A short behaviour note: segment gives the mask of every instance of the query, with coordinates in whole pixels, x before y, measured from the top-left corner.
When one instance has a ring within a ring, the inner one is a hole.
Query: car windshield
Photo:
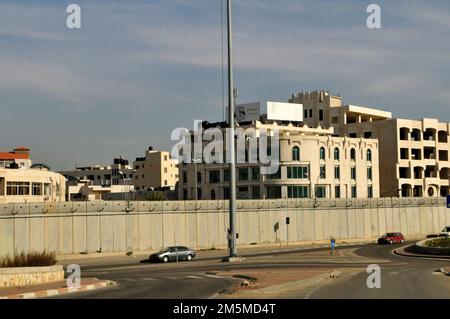
[[[382,236],[384,237],[390,237],[394,234],[391,233],[387,233]]]
[[[162,252],[166,252],[170,251],[173,247],[167,247],[161,250],[159,251]]]

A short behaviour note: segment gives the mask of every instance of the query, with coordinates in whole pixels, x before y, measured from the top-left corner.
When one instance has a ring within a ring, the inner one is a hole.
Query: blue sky
[[[221,0],[162,0],[146,1],[80,0],[64,1],[0,1],[0,147],[9,149],[17,145],[31,146],[33,162],[46,162],[55,170],[72,168],[77,164],[110,163],[113,157],[121,155],[130,159],[141,155],[150,144],[161,149],[171,149],[170,132],[177,127],[192,127],[194,119],[222,120]],[[382,108],[393,112],[395,117],[411,118],[434,117],[450,122],[450,4],[447,0],[333,1],[309,0],[241,0],[235,1],[235,81],[240,93],[238,102],[273,100],[286,101],[292,93],[304,90],[325,89],[343,96],[346,103]],[[374,1],[382,7],[382,30],[369,30],[366,26],[366,6]],[[66,6],[71,3],[80,4],[82,11],[82,30],[66,29]]]

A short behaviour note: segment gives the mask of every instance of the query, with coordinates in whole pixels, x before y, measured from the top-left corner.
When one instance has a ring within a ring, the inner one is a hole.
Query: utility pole
[[[230,189],[229,212],[229,222],[230,226],[229,231],[229,258],[237,257],[236,240],[236,230],[235,226],[236,214],[236,173],[235,152],[234,129],[234,94],[233,71],[232,42],[232,7],[231,0],[227,0],[227,22],[228,58],[228,105],[229,117],[228,115],[229,123],[229,136],[228,149],[230,156]]]

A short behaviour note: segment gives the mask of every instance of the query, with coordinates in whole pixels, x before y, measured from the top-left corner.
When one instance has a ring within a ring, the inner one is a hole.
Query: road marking
[[[226,277],[216,275],[208,274],[204,275],[207,277],[214,278],[221,278],[219,279],[224,278]]]
[[[193,276],[185,276],[185,278],[196,279],[205,279],[203,277]]]
[[[151,281],[155,281],[159,279],[151,278],[142,278],[142,280]]]
[[[392,272],[388,275],[399,275],[399,272]]]
[[[127,278],[124,280],[131,282],[135,282],[138,280],[136,279]]]
[[[176,277],[166,277],[164,278],[175,280],[178,278]]]

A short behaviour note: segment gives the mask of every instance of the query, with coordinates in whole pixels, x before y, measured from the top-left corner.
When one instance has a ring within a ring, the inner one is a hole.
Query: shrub
[[[9,267],[29,267],[50,266],[55,265],[57,261],[56,258],[56,254],[53,252],[42,251],[44,252],[33,252],[25,253],[23,252],[12,257],[8,255],[0,259],[0,267],[4,268]]]
[[[450,238],[445,237],[441,237],[429,241],[424,244],[428,247],[439,248],[450,248]]]

